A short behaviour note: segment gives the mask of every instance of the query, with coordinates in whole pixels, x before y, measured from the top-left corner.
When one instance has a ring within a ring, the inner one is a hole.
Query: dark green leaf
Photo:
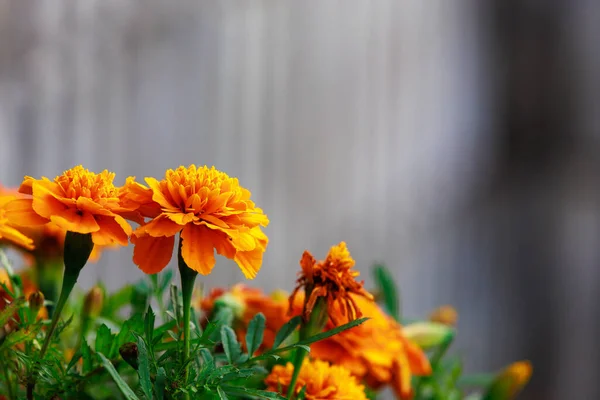
[[[302,321],[301,316],[295,316],[282,326],[276,335],[272,348],[275,349],[281,345],[296,329],[300,325]]]
[[[256,398],[264,399],[285,400],[287,399],[280,394],[275,392],[271,392],[267,391],[242,387],[232,386],[227,386],[223,385],[222,388],[227,394],[235,396],[247,397],[248,396]]]
[[[155,388],[158,400],[163,400],[164,398],[164,394],[166,383],[166,373],[164,367],[159,367],[157,373]]]
[[[490,373],[484,373],[480,374],[475,374],[465,375],[459,378],[456,385],[463,387],[467,387],[480,388],[489,386],[494,381],[495,375]]]
[[[41,328],[41,325],[33,325],[26,329],[22,329],[15,331],[11,332],[8,336],[5,337],[0,349],[5,349],[21,343],[32,341],[37,335]]]
[[[83,362],[82,371],[84,374],[90,372],[92,369],[93,362],[91,349],[86,340],[83,340],[82,343],[81,347],[81,351]]]
[[[266,324],[266,320],[264,315],[261,313],[257,313],[250,322],[248,328],[246,335],[246,344],[249,356],[251,357],[258,348],[259,348],[263,341],[263,337]]]
[[[140,336],[137,337],[138,355],[138,366],[139,364],[138,372],[140,383],[145,396],[148,400],[152,400],[152,385],[150,377],[150,373],[149,358],[148,350],[144,339]]]
[[[144,322],[145,334],[145,338],[148,343],[152,343],[154,335],[155,314],[154,313],[150,305],[149,305],[147,310],[146,313]]]
[[[373,270],[374,278],[378,291],[382,296],[383,303],[386,310],[392,317],[398,321],[400,321],[401,316],[400,309],[400,302],[397,288],[392,275],[388,269],[383,265],[376,265]]]
[[[182,312],[183,308],[182,304],[182,300],[178,292],[177,286],[173,285],[171,285],[170,290],[170,296],[171,306],[173,311],[175,315],[176,321],[179,323],[182,319]]]
[[[370,318],[360,318],[332,329],[325,332],[320,333],[303,340],[299,341],[296,345],[309,345],[318,341],[320,341],[357,326],[363,323]]]
[[[103,323],[98,330],[95,343],[95,351],[98,353],[104,353],[109,354],[112,346],[113,336],[109,328]]]
[[[237,340],[235,332],[231,328],[227,326],[223,326],[221,329],[221,339],[223,347],[229,363],[232,364],[236,363],[242,354],[241,350],[240,345]]]
[[[306,386],[307,385],[303,386],[301,390],[296,397],[297,400],[305,400],[306,392]]]
[[[131,400],[140,400],[133,391],[121,377],[112,364],[100,351],[98,355],[100,358],[102,363],[105,368],[109,373],[126,399]]]

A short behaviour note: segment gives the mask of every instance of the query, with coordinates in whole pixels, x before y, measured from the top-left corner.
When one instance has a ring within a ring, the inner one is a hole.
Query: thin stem
[[[182,365],[185,365],[184,370],[184,385],[187,384],[189,373],[189,363],[186,365],[190,352],[190,322],[191,312],[190,314],[191,302],[195,279],[198,273],[196,271],[189,268],[183,259],[181,252],[182,241],[180,238],[180,244],[178,254],[178,265],[181,278],[183,317],[183,349],[181,357]],[[186,393],[184,395],[184,399],[188,400],[190,395]]]
[[[4,378],[5,379],[8,393],[8,398],[9,400],[16,399],[15,395],[13,391],[13,388],[11,380],[9,378],[9,369],[7,366],[6,368],[2,368],[3,372]]]
[[[295,389],[296,385],[303,362],[306,355],[304,349],[298,348],[295,353],[294,360],[294,368],[292,377],[290,383],[288,387],[288,399],[293,399],[295,393]]]

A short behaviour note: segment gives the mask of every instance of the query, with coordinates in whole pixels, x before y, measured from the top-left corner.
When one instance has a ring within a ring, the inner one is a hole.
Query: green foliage
[[[374,266],[373,270],[373,274],[377,292],[381,296],[381,300],[385,309],[392,317],[398,321],[400,321],[401,316],[400,309],[400,301],[397,287],[391,273],[384,265],[379,264]]]

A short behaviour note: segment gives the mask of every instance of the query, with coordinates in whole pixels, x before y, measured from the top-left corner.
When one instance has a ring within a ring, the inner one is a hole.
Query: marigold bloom
[[[182,240],[181,254],[187,266],[203,275],[209,274],[215,264],[214,252],[234,260],[247,278],[254,278],[262,263],[262,258],[268,242],[267,236],[261,231],[260,226],[267,226],[269,221],[266,215],[250,199],[250,192],[239,185],[238,180],[213,168],[190,166],[167,171],[163,180],[159,181],[153,178],[146,178],[149,189],[138,183],[135,195],[123,195],[125,199],[139,205],[138,211],[145,217],[152,218],[149,222],[135,230],[131,239],[135,246],[133,259],[142,271],[151,274],[160,272],[171,260],[175,234],[179,233]]]
[[[14,223],[25,226],[43,225],[51,221],[64,230],[84,234],[90,233],[95,245],[108,245],[119,244],[126,247],[132,228],[120,214],[132,211],[121,206],[118,189],[113,185],[114,174],[105,170],[98,174],[89,171],[81,166],[76,166],[57,177],[52,181],[45,177],[38,180],[28,176],[23,180],[19,192],[33,196],[32,198],[18,199],[9,203],[7,207],[10,220]]]
[[[419,347],[404,336],[401,325],[385,313],[376,303],[356,294],[350,294],[364,315],[370,319],[362,324],[311,345],[311,357],[328,361],[345,367],[360,379],[364,379],[369,386],[376,389],[385,385],[391,385],[398,397],[404,399],[411,398],[412,394],[411,385],[411,375],[426,376],[431,374],[431,367],[425,354]],[[331,319],[325,327],[326,331],[333,328],[337,325]],[[292,310],[299,311],[299,306]]]
[[[361,317],[362,313],[355,300],[350,294],[353,293],[372,301],[374,297],[363,288],[363,282],[357,282],[355,278],[361,274],[357,271],[350,269],[356,264],[350,255],[345,242],[341,243],[331,248],[325,260],[317,262],[309,252],[305,251],[300,261],[301,270],[297,285],[290,297],[290,308],[299,290],[303,288],[308,295],[305,301],[302,315],[307,321],[317,301],[321,297],[325,298],[327,303],[327,311],[332,321],[339,325]]]
[[[432,312],[429,317],[430,321],[439,323],[450,326],[455,326],[458,320],[458,313],[455,308],[449,305],[444,305],[439,307]]]
[[[312,361],[305,360],[299,374],[296,386],[293,390],[297,395],[306,385],[305,395],[305,399],[310,400],[366,400],[365,388],[351,375],[349,370],[339,365],[331,365],[326,362],[318,360]],[[287,366],[276,365],[265,381],[268,391],[278,392],[281,387],[282,394],[287,395],[292,377],[294,368],[292,363],[287,363]]]
[[[16,225],[10,222],[7,216],[6,206],[18,197],[11,194],[0,187],[0,245],[3,242],[7,242],[29,250],[34,248],[33,240],[18,229]]]
[[[237,316],[235,314],[234,327],[238,339],[246,350],[245,336],[249,323],[256,314],[261,312],[265,315],[266,321],[262,346],[258,350],[259,353],[264,350],[272,347],[277,331],[291,318],[287,315],[288,305],[287,296],[283,296],[277,293],[268,296],[259,289],[246,286],[242,284],[236,284],[228,291],[221,289],[213,289],[208,296],[201,300],[201,308],[208,316],[212,312],[216,301],[226,297],[230,297],[239,304]]]

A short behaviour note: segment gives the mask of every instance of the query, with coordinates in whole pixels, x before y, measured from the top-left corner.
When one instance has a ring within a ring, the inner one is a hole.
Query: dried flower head
[[[304,319],[308,320],[319,298],[326,299],[328,315],[335,324],[339,325],[363,316],[354,299],[350,294],[354,293],[373,302],[373,296],[363,288],[363,282],[357,282],[356,278],[360,273],[352,269],[355,263],[350,255],[345,242],[341,243],[331,248],[325,260],[317,262],[309,252],[305,251],[300,262],[301,269],[296,287],[289,298],[290,310],[295,297],[301,288],[305,290],[306,296],[302,313]]]

